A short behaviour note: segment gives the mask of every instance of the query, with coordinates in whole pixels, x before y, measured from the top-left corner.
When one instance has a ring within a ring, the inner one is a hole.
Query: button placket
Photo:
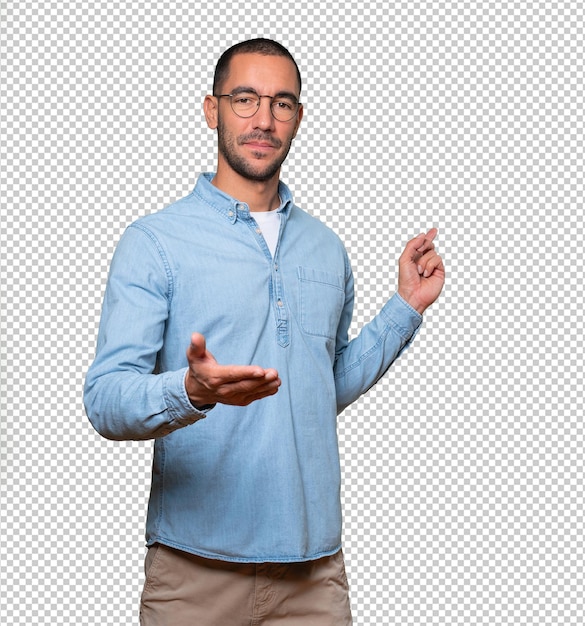
[[[279,345],[283,347],[288,346],[290,340],[289,335],[289,329],[288,314],[283,291],[282,279],[278,261],[273,262],[273,272],[272,272],[274,288],[274,295],[277,324],[277,336]]]
[[[288,313],[283,288],[281,272],[280,271],[278,258],[280,241],[277,244],[274,259],[271,255],[261,229],[248,211],[245,216],[245,220],[256,238],[261,248],[270,264],[271,270],[271,281],[272,285],[270,291],[271,301],[275,311],[277,338],[278,344],[283,347],[288,346],[290,341]],[[279,239],[282,235],[283,224],[281,220]],[[241,205],[237,206],[241,208],[248,208]]]

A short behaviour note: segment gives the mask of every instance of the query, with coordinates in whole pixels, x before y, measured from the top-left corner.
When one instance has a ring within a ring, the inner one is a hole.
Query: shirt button
[[[229,218],[230,217],[233,217],[234,214],[232,210],[231,209],[228,213]]]
[[[280,298],[277,302],[278,306],[281,307],[283,306],[283,303],[281,299]]]
[[[261,234],[261,232],[262,232],[260,228],[257,228],[256,231],[257,234]]]

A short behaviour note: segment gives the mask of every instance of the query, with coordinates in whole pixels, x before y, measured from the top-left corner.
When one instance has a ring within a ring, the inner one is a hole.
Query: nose
[[[274,119],[271,108],[272,100],[270,97],[261,97],[259,107],[253,118],[253,123],[255,128],[260,128],[264,130],[270,129],[274,127]]]

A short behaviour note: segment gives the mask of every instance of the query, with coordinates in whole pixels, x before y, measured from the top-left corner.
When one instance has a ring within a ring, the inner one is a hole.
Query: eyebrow
[[[238,86],[234,88],[230,92],[233,96],[241,93],[253,93],[257,95],[260,95],[256,89],[251,87],[245,86]],[[281,91],[272,96],[275,98],[279,98],[286,97],[298,102],[298,98],[294,93],[286,91]]]

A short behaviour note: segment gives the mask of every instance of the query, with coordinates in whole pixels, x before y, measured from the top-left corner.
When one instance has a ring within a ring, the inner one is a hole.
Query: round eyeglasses
[[[236,115],[243,118],[248,118],[254,116],[259,109],[262,97],[271,99],[270,109],[274,118],[279,121],[286,122],[292,120],[297,113],[301,104],[291,95],[284,94],[275,96],[259,95],[254,92],[243,91],[243,92],[228,94],[219,94],[217,98],[226,97],[230,98],[231,108]]]

